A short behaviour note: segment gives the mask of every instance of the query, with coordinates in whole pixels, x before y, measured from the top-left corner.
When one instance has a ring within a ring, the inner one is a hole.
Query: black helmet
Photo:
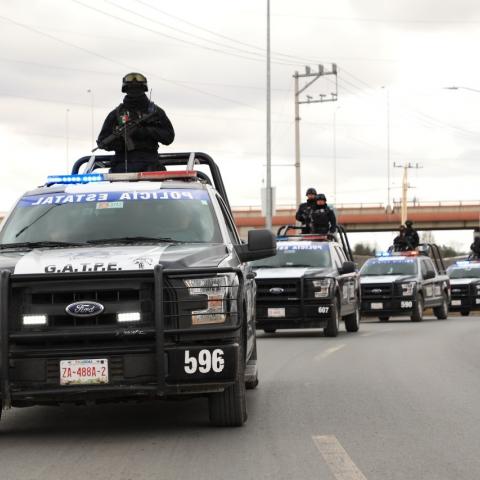
[[[410,220],[406,220],[405,224],[407,227],[411,227],[413,224],[414,223]]]
[[[327,200],[325,195],[322,193],[320,194],[318,194],[316,198],[317,202],[319,200],[324,200],[326,203],[326,199]]]
[[[311,187],[307,189],[306,194],[307,195],[311,194],[316,195],[317,195],[316,189],[312,187]]]
[[[122,80],[122,92],[126,93],[129,87],[135,85],[141,85],[144,92],[148,91],[147,80],[144,75],[140,73],[133,72],[125,75]]]

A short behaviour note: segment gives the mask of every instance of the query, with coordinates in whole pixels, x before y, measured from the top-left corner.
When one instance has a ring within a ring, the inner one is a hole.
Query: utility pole
[[[266,181],[266,228],[271,230],[272,226],[272,220],[273,210],[272,206],[273,202],[272,196],[271,177],[271,70],[270,47],[270,0],[267,0],[267,77],[266,81],[267,99],[267,130],[266,134],[267,138],[266,152],[267,156]]]
[[[337,70],[337,65],[333,63],[330,70],[326,71],[323,65],[318,65],[318,71],[312,71],[311,67],[305,66],[305,73],[300,74],[297,70],[293,75],[294,79],[295,125],[295,173],[296,195],[296,200],[297,206],[301,201],[301,180],[300,157],[300,104],[320,103],[336,101],[338,97],[337,93],[338,89]],[[315,82],[322,77],[329,75],[335,75],[335,91],[330,93],[330,97],[324,94],[320,94],[318,100],[309,95],[306,95],[306,99],[301,100],[300,95],[308,89]],[[299,78],[314,78],[306,83],[303,87],[299,87]]]
[[[402,190],[401,211],[401,224],[404,224],[407,219],[407,194],[410,187],[408,183],[408,169],[418,169],[423,168],[417,163],[414,165],[410,163],[401,165],[394,163],[394,168],[403,168]]]

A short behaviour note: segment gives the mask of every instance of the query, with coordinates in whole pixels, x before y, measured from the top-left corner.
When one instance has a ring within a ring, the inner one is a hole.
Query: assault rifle
[[[99,149],[103,149],[104,147],[108,147],[112,142],[119,138],[124,139],[127,151],[135,150],[135,145],[130,135],[136,131],[140,127],[147,122],[158,113],[156,110],[153,111],[145,114],[134,120],[129,120],[123,125],[115,129],[114,132],[102,140],[101,142],[97,141],[98,147],[97,147],[91,151],[94,152]]]

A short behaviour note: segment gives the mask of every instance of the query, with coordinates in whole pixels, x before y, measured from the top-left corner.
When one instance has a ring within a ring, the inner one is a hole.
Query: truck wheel
[[[461,316],[469,316],[470,312],[469,310],[463,310],[460,312]]]
[[[209,394],[209,416],[211,425],[222,427],[233,427],[242,426],[247,420],[246,398],[245,379],[245,355],[242,341],[238,352],[239,358],[239,367],[236,379],[234,384],[226,388],[223,392]]]
[[[337,337],[339,328],[340,316],[340,308],[338,304],[338,300],[336,299],[331,307],[330,317],[329,317],[327,325],[324,329],[324,337]]]
[[[254,348],[251,357],[248,362],[245,373],[245,385],[246,389],[255,389],[258,385],[259,381],[258,377],[257,354],[257,343],[255,338]]]
[[[360,311],[358,303],[357,304],[355,310],[353,313],[346,316],[344,318],[345,327],[347,332],[356,332],[359,330],[360,326]]]
[[[445,292],[442,296],[442,303],[440,306],[436,307],[433,308],[434,316],[435,314],[436,318],[440,320],[447,319],[448,315],[448,300],[446,295]]]
[[[424,304],[422,295],[418,294],[416,300],[414,310],[412,313],[411,317],[411,321],[416,322],[421,322],[423,319],[423,314]]]
[[[379,316],[380,323],[381,322],[388,322],[390,317],[388,316]]]
[[[263,330],[265,331],[263,332],[267,333],[272,334],[276,332],[276,329],[268,328]]]

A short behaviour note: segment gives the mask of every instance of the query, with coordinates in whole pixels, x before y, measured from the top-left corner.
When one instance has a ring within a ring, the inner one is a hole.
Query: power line
[[[57,37],[7,17],[0,15],[0,19],[24,29],[31,31],[39,35],[43,36],[73,48],[75,48],[89,54],[123,67],[124,68],[130,70],[137,70],[136,68],[119,61],[110,58],[106,56],[73,43],[64,40]],[[155,74],[151,74],[156,78],[164,82],[172,84],[208,96],[239,105],[247,107],[254,110],[261,111],[262,110],[240,101],[212,93],[176,82]]]

